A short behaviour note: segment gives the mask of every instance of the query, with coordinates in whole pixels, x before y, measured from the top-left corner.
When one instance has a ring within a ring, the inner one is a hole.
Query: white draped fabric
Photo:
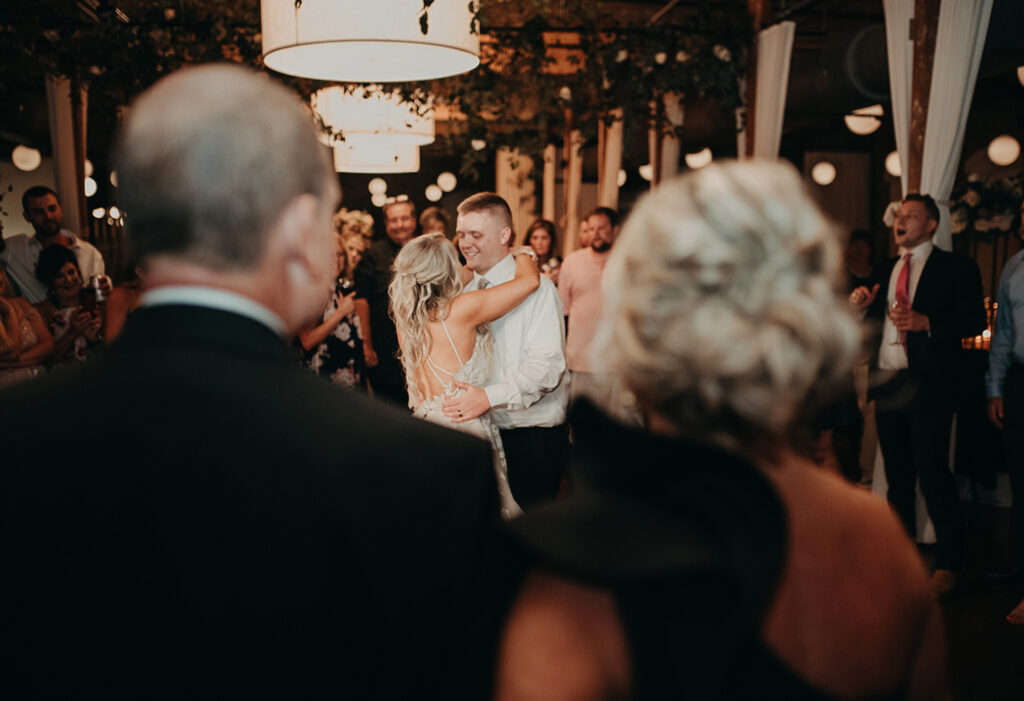
[[[603,135],[602,144],[603,150],[598,177],[598,205],[617,209],[619,192],[618,179],[618,173],[621,168],[623,148],[623,114],[621,109],[615,109],[612,114],[614,121],[608,125],[603,125]]]
[[[787,93],[791,54],[795,33],[795,22],[784,21],[759,32],[757,46],[756,88],[753,131],[754,139],[754,157],[773,160],[778,158]]]
[[[661,166],[661,181],[672,178],[679,172],[679,162],[681,147],[679,138],[670,132],[663,136],[660,162]],[[664,94],[663,99],[666,119],[674,128],[683,126],[685,112],[681,94],[673,92]]]
[[[922,160],[921,192],[931,194],[939,204],[941,219],[935,238],[936,245],[945,250],[953,250],[948,201],[959,165],[965,130],[989,23],[993,0],[942,0],[937,32],[929,105]]]
[[[913,54],[913,43],[910,32],[911,20],[913,16],[915,0],[884,0],[884,5],[889,77],[895,138],[901,166],[901,179],[902,193],[906,195],[908,187],[908,172],[910,141],[910,113],[912,82]]]
[[[522,154],[518,150],[502,147],[497,151],[496,166],[496,192],[509,204],[512,214],[515,239],[518,242],[529,225],[535,219],[536,203],[534,182],[529,175],[533,166],[532,159]]]
[[[79,209],[80,193],[84,185],[77,170],[74,120],[70,81],[65,78],[51,77],[46,78],[46,88],[54,172],[57,192],[64,212],[65,227],[80,234],[79,229],[82,218]],[[86,96],[83,90],[80,96],[84,103]],[[81,119],[85,118],[84,108]]]
[[[553,144],[548,144],[545,148],[543,156],[542,199],[542,218],[552,222],[556,221],[555,206],[555,192],[556,170],[557,147]]]

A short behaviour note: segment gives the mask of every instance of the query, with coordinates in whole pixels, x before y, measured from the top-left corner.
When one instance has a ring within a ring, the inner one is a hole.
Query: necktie
[[[490,286],[490,282],[485,278],[481,278],[478,283],[477,290],[484,290]]]
[[[908,252],[904,257],[903,264],[897,279],[895,299],[902,309],[910,309],[910,301],[909,288],[911,261],[912,254]],[[906,332],[902,330],[899,334],[899,340],[901,344],[906,345]]]

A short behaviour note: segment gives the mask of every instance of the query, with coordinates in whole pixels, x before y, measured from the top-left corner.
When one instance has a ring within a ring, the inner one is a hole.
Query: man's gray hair
[[[116,154],[120,202],[125,213],[130,247],[138,260],[157,255],[171,255],[213,269],[244,269],[254,267],[263,255],[267,237],[292,199],[310,193],[332,212],[338,196],[336,176],[316,135],[312,117],[295,95],[266,76],[240,66],[210,65],[182,70],[158,82],[136,101],[124,127]]]

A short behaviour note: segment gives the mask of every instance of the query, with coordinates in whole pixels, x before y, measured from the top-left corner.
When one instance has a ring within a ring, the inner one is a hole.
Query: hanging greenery
[[[619,4],[592,0],[484,0],[472,21],[481,34],[481,63],[473,72],[432,82],[389,85],[386,89],[422,106],[429,100],[449,117],[448,148],[463,155],[463,173],[472,174],[492,148],[512,146],[538,161],[546,144],[560,141],[567,126],[581,130],[586,141],[596,137],[598,120],[609,120],[618,108],[626,121],[671,129],[664,115],[663,96],[670,94],[681,100],[710,99],[728,120],[740,100],[740,80],[745,73],[750,24],[743,8],[715,9],[713,2],[676,20],[653,23],[624,21],[614,14]],[[89,0],[73,11],[63,0],[4,0],[0,9],[0,86],[38,89],[45,74],[63,75],[89,87],[91,102],[108,100],[113,107],[125,104],[159,78],[186,65],[214,61],[233,61],[262,68],[258,0],[238,0],[229,3],[195,0]],[[306,98],[326,83],[272,74]],[[427,32],[432,0],[423,0],[422,8],[408,20]],[[473,140],[487,142],[486,151],[468,147]]]

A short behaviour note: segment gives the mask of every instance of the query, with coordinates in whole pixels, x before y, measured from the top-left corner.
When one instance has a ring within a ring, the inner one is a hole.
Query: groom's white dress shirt
[[[500,429],[556,426],[565,422],[569,393],[569,380],[565,359],[565,333],[562,304],[556,288],[547,277],[542,275],[539,288],[513,310],[491,323],[495,349],[490,383],[484,389],[490,402],[492,419]],[[467,286],[467,291],[476,290],[483,278],[493,285],[513,280],[516,262],[509,254],[483,276],[477,275]]]

